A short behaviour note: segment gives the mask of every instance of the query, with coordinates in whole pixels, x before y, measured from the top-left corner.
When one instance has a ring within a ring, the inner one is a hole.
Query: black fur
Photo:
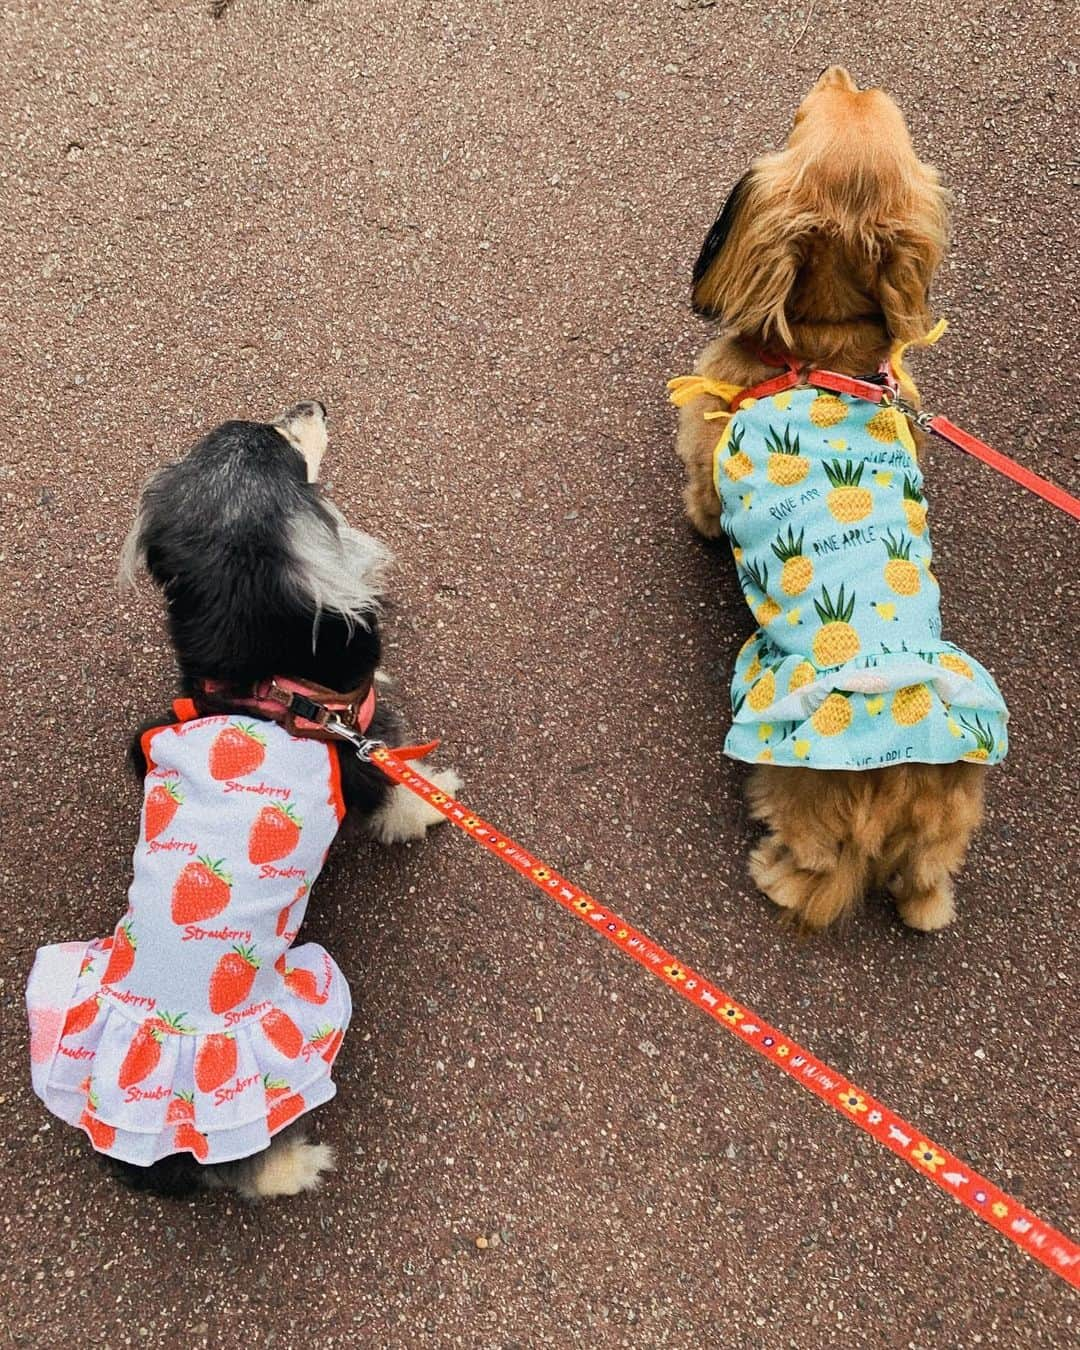
[[[308,483],[304,458],[274,426],[233,420],[210,432],[183,460],[159,470],[146,484],[131,545],[164,594],[183,695],[193,698],[200,716],[234,710],[227,696],[201,693],[202,680],[227,683],[239,696],[253,684],[276,674],[342,691],[353,690],[374,677],[381,649],[375,609],[350,617],[318,605],[304,582],[303,565],[291,551],[292,532],[298,522],[336,533],[339,520],[326,508],[317,485]],[[206,1167],[184,1152],[142,1168],[107,1157],[106,1168],[128,1187],[179,1198],[205,1188],[241,1188],[254,1172],[253,1159]],[[340,760],[343,797],[350,815],[373,816],[392,790],[386,777],[343,745],[334,749]],[[369,734],[394,746],[403,742],[398,715],[380,701]],[[142,731],[176,721],[172,713],[148,724],[132,741],[128,758],[141,779],[147,767],[141,744]]]
[[[719,215],[707,235],[693,269],[692,285],[694,292],[723,247],[743,206],[753,172],[747,172],[736,184],[730,193]],[[695,299],[693,306],[695,312],[712,318],[714,311],[698,304]]]

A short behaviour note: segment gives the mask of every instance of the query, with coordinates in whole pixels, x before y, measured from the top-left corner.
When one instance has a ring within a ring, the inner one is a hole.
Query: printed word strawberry
[[[201,1162],[205,1161],[208,1156],[209,1148],[207,1137],[197,1130],[191,1122],[183,1122],[177,1127],[174,1138],[174,1144],[177,1150],[189,1151]]]
[[[248,850],[249,860],[254,864],[268,863],[283,858],[293,851],[298,843],[303,823],[288,804],[275,803],[262,809],[256,818],[249,835]]]
[[[274,1008],[261,1019],[260,1025],[265,1035],[270,1042],[281,1054],[290,1059],[294,1059],[299,1054],[303,1044],[303,1035],[296,1023],[282,1010]]]
[[[217,915],[227,908],[231,895],[232,877],[222,869],[224,860],[213,860],[207,856],[200,856],[195,862],[189,863],[182,869],[172,890],[171,913],[173,922],[179,925],[199,922]]]
[[[211,746],[209,761],[209,770],[212,778],[218,781],[240,778],[254,771],[263,763],[266,752],[264,739],[256,732],[251,724],[242,723],[228,725],[217,736]]]
[[[99,1008],[99,1001],[97,995],[93,995],[69,1009],[64,1023],[61,1035],[66,1036],[79,1034],[87,1029],[95,1021]]]
[[[194,1095],[189,1091],[182,1091],[175,1094],[167,1109],[166,1120],[166,1125],[176,1125],[186,1122],[194,1122],[195,1117],[194,1102]]]
[[[161,1048],[164,1035],[170,1033],[178,1034],[184,1031],[183,1014],[173,1015],[162,1013],[144,1021],[133,1036],[120,1068],[117,1081],[120,1088],[125,1089],[144,1080],[156,1068],[161,1056]]]
[[[171,822],[183,800],[182,795],[174,784],[168,782],[153,786],[147,797],[145,808],[145,837],[147,841],[153,840],[165,830]]]
[[[134,964],[136,945],[131,932],[130,924],[121,923],[115,932],[112,942],[109,960],[102,978],[102,984],[114,983],[126,978]]]
[[[116,1139],[116,1128],[98,1119],[95,1114],[98,1106],[98,1100],[95,1094],[91,1091],[88,1095],[86,1106],[78,1122],[86,1131],[96,1149],[106,1151],[114,1146]]]
[[[237,1067],[237,1047],[234,1035],[215,1033],[204,1038],[195,1057],[194,1066],[194,1076],[196,1084],[200,1091],[206,1093],[211,1092],[232,1077]]]
[[[227,1011],[245,1000],[250,992],[260,964],[255,957],[251,947],[237,946],[219,960],[210,977],[208,994],[210,1010],[215,1014]]]
[[[342,1044],[344,1032],[340,1029],[329,1026],[319,1028],[311,1042],[312,1046],[318,1050],[325,1061],[332,1064]]]

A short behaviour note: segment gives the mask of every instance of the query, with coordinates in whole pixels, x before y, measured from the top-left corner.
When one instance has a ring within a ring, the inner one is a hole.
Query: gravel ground
[[[149,470],[226,416],[266,416],[297,396],[323,397],[334,414],[329,477],[347,515],[398,542],[390,660],[416,733],[441,735],[475,806],[1056,1224],[1075,1227],[1076,930],[1059,919],[1076,878],[1075,731],[1076,532],[1066,519],[951,449],[932,453],[931,494],[947,631],[994,667],[1013,709],[1013,753],[993,777],[988,819],[962,882],[960,921],[926,940],[874,906],[847,932],[802,945],[786,934],[743,874],[748,837],[736,766],[722,759],[727,673],[746,623],[724,551],[699,543],[682,520],[664,378],[688,368],[706,330],[687,310],[688,268],[721,200],[754,153],[779,141],[802,92],[832,59],[899,94],[919,145],[956,191],[955,243],[936,296],[953,329],[920,367],[926,401],[1075,491],[1079,474],[1062,391],[1074,368],[1074,139],[1066,113],[1076,74],[1065,3],[878,4],[669,0],[613,5],[234,0],[219,22],[192,0],[10,0],[0,67],[4,553],[1,772],[7,785],[2,880],[14,922],[0,960],[4,1055],[0,1296],[12,1345],[559,1347],[1063,1346],[1076,1343],[1076,1303],[1052,1276],[718,1032],[486,857],[444,832],[401,852],[340,848],[321,882],[308,925],[350,975],[358,1012],[340,1061],[340,1096],[318,1119],[342,1166],[320,1196],[252,1211],[226,1198],[171,1205],[119,1193],[29,1093],[21,989],[39,943],[109,931],[122,905],[138,801],[122,765],[127,734],[169,697],[170,658],[153,598],[118,599],[111,579],[138,485]]]

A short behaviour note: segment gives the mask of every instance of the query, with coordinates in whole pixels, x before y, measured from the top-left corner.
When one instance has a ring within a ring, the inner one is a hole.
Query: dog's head
[[[187,687],[204,678],[243,687],[276,674],[309,680],[333,689],[354,689],[373,672],[380,652],[375,619],[387,553],[373,538],[351,528],[322,492],[316,480],[327,442],[326,413],[322,403],[298,403],[271,424],[230,420],[209,433],[181,460],[157,471],[146,484],[122,556],[121,579],[130,583],[144,566],[165,596],[171,636]]]
[[[893,100],[880,89],[860,90],[846,70],[834,65],[824,72],[799,108],[786,147],[759,158],[734,189],[706,240],[693,273],[693,304],[698,313],[722,318],[742,335],[793,347],[793,329],[804,324],[841,324],[877,319],[890,339],[907,341],[923,335],[931,325],[929,287],[946,245],[947,199],[936,171],[916,158],[903,117]]]

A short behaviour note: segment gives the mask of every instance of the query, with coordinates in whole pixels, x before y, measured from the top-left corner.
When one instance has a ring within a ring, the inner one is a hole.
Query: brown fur
[[[935,170],[917,160],[900,109],[882,90],[859,90],[846,70],[828,68],[799,108],[786,148],[757,159],[728,206],[719,235],[708,240],[695,274],[694,305],[702,313],[723,318],[727,327],[700,355],[694,372],[744,388],[778,373],[757,355],[781,349],[797,359],[856,376],[876,370],[894,341],[920,338],[930,327],[929,286],[946,244],[947,198]],[[943,927],[955,917],[951,881],[981,820],[984,768],[960,762],[952,765],[917,765],[853,772],[755,766],[747,790],[752,812],[770,831],[751,856],[750,873],[764,892],[804,928],[820,930],[854,907],[870,889],[888,886],[907,925],[927,931]],[[722,399],[704,394],[681,408],[676,450],[687,468],[686,509],[692,524],[708,538],[720,535],[720,505],[713,482],[713,451],[720,427],[702,414],[727,407]]]

